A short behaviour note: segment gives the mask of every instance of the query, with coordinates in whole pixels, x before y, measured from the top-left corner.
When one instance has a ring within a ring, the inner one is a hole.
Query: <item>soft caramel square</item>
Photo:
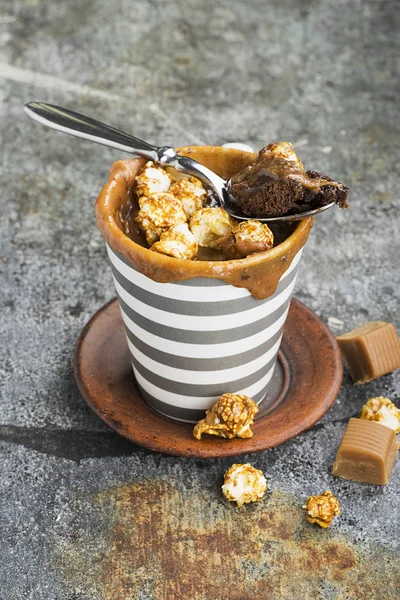
[[[400,367],[400,339],[393,324],[378,321],[368,323],[343,335],[337,337],[338,344],[355,383],[365,383],[388,373]]]
[[[398,446],[393,429],[374,421],[368,421],[363,419],[351,418],[344,433],[333,467],[332,474],[345,479],[379,485],[384,485],[388,483],[398,450]]]

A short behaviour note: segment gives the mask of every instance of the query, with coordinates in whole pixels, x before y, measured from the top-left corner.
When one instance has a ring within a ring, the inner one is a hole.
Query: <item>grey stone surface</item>
[[[193,522],[180,539],[195,547],[206,529],[225,532],[242,518],[259,518],[268,505],[238,513],[222,504],[218,488],[222,474],[232,460],[193,461],[154,454],[133,446],[112,433],[87,409],[74,382],[71,363],[75,340],[91,314],[115,294],[103,244],[95,225],[93,203],[117,152],[66,137],[32,123],[21,113],[24,102],[38,98],[91,114],[155,143],[177,145],[239,141],[259,148],[267,142],[282,139],[292,141],[306,166],[324,171],[351,186],[351,211],[333,210],[319,217],[303,256],[296,296],[327,321],[336,335],[370,320],[392,321],[399,330],[399,196],[398,65],[398,9],[392,0],[227,1],[97,1],[1,0],[0,5],[0,107],[2,211],[0,226],[1,312],[0,541],[0,600],[190,599],[225,598],[224,587],[200,586],[195,595],[176,571],[163,570],[150,557],[159,555],[152,545],[144,559],[125,538],[126,554],[116,543],[118,527],[138,533],[134,517],[124,517],[129,486],[148,485],[149,497],[164,520],[164,533],[174,529],[174,506],[184,515],[193,510]],[[346,370],[342,388],[334,407],[312,430],[278,448],[245,458],[266,472],[271,490],[299,507],[307,495],[330,487],[341,500],[342,513],[331,532],[315,531],[304,526],[287,551],[295,555],[307,535],[315,544],[333,542],[358,553],[359,566],[342,564],[343,577],[321,568],[321,578],[307,578],[308,566],[294,581],[283,578],[288,568],[250,554],[232,566],[231,578],[245,578],[247,587],[230,593],[230,598],[330,598],[398,598],[400,593],[394,570],[398,570],[400,468],[397,462],[389,485],[381,488],[336,480],[328,473],[348,418],[357,414],[367,397],[383,394],[400,403],[400,370],[364,386],[354,387]],[[229,549],[210,550],[210,563],[218,575],[218,560],[232,560]],[[182,568],[202,569],[200,549],[197,559],[183,554]],[[270,574],[277,583],[275,591],[258,587]],[[168,587],[162,577],[178,581],[178,587]],[[152,510],[145,498],[143,511]],[[268,538],[271,549],[278,538]],[[373,579],[364,580],[363,568]]]

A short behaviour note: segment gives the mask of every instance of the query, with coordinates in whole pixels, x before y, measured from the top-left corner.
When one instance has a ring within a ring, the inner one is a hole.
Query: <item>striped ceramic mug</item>
[[[284,273],[274,294],[265,300],[256,300],[247,289],[234,287],[216,279],[200,278],[174,283],[157,283],[139,272],[120,254],[108,247],[114,280],[126,333],[134,374],[142,396],[153,408],[165,415],[176,419],[193,422],[204,417],[204,412],[225,392],[246,394],[260,404],[266,394],[274,370],[286,318],[297,275],[297,270],[302,250],[297,253],[288,270]]]
[[[311,219],[300,221],[293,233],[273,250],[238,261],[185,261],[159,254],[141,246],[125,236],[118,221],[119,210],[129,194],[143,161],[134,159],[114,164],[108,183],[103,189],[96,203],[97,223],[107,243],[107,249],[126,333],[135,378],[143,399],[153,408],[164,415],[181,421],[194,422],[203,417],[205,410],[212,406],[223,393],[244,393],[260,403],[268,392],[296,279],[300,258],[311,227]],[[217,147],[191,147],[180,150],[227,178],[257,156],[239,150]],[[256,299],[240,280],[236,287],[224,281],[244,261],[258,281],[267,272],[280,272],[271,292],[265,299]]]

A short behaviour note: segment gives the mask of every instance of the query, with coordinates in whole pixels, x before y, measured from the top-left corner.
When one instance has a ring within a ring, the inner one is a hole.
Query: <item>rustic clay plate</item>
[[[98,417],[118,433],[135,443],[154,451],[191,457],[223,457],[255,452],[279,445],[309,428],[323,416],[335,400],[342,381],[343,371],[341,355],[335,339],[325,324],[309,309],[298,301],[292,300],[286,323],[278,361],[269,395],[262,403],[253,428],[254,434],[253,438],[228,440],[206,435],[200,441],[193,438],[191,425],[171,420],[157,413],[142,400],[137,390],[117,300],[113,299],[96,312],[82,331],[75,348],[74,367],[76,381],[85,400]]]

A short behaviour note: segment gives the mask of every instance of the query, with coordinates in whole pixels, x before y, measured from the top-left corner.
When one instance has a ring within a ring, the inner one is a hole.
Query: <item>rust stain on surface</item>
[[[377,547],[360,549],[332,530],[322,530],[309,525],[296,498],[280,491],[274,491],[262,502],[239,510],[205,489],[201,493],[175,487],[166,481],[152,480],[105,491],[96,496],[93,508],[104,517],[105,528],[94,534],[89,530],[63,547],[58,565],[67,584],[88,594],[91,599],[112,600],[210,600],[314,600],[318,598],[337,600],[373,600],[397,598],[400,587],[400,557]]]

